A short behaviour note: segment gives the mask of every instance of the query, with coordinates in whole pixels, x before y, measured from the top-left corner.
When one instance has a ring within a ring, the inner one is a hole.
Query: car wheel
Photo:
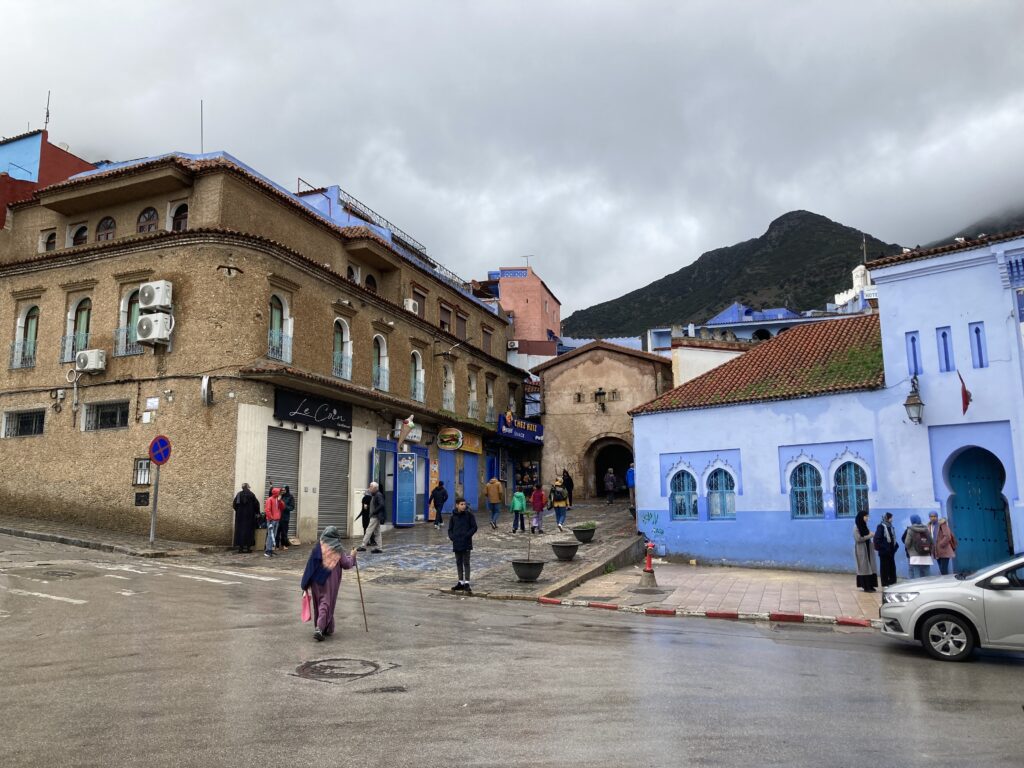
[[[924,624],[921,631],[921,639],[925,649],[933,658],[944,661],[963,661],[970,655],[974,648],[975,643],[972,629],[967,621],[955,614],[939,614],[929,618]]]

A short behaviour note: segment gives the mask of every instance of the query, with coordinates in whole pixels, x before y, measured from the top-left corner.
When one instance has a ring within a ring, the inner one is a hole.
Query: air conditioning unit
[[[75,367],[77,371],[87,373],[97,373],[105,370],[106,364],[106,351],[99,349],[80,350],[76,355],[75,360]]]
[[[417,300],[405,298],[403,303],[406,310],[410,312],[415,314],[419,314],[419,303]]]
[[[507,350],[518,350],[519,346],[519,340],[511,340],[507,342]]]
[[[142,283],[139,290],[139,307],[141,312],[152,312],[169,311],[172,307],[172,283],[164,280]]]
[[[142,344],[152,345],[169,343],[174,326],[174,316],[166,313],[152,313],[140,316],[136,326],[137,343]]]

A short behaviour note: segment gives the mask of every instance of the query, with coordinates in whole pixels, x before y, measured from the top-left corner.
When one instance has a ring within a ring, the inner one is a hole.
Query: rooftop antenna
[[[44,123],[44,131],[48,129],[48,125],[50,118],[50,100],[51,92],[52,91],[48,90]]]
[[[535,256],[531,254],[529,255],[520,256],[526,261],[526,267],[529,268],[530,264],[529,260]]]
[[[866,234],[862,232],[862,264],[866,264],[867,260],[866,249]]]
[[[203,101],[201,98],[200,105],[200,127],[201,149],[201,154],[205,154],[204,145],[204,108]]]

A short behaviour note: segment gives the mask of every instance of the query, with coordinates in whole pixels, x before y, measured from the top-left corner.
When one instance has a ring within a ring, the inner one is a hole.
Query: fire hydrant
[[[645,567],[641,575],[640,588],[648,587],[652,588],[657,586],[656,580],[653,568],[652,556],[655,549],[655,544],[649,541],[646,545],[646,554]]]

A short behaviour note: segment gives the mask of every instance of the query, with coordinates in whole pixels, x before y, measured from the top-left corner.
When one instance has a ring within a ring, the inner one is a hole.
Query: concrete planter
[[[573,526],[572,531],[577,540],[581,543],[588,543],[592,541],[596,532],[596,528],[594,527],[581,528]]]
[[[577,552],[579,545],[579,541],[563,541],[559,542],[552,542],[551,546],[558,559],[562,561],[569,561],[573,559]]]
[[[521,560],[511,560],[515,574],[520,582],[535,582],[540,576],[546,561],[538,560],[519,559]]]

